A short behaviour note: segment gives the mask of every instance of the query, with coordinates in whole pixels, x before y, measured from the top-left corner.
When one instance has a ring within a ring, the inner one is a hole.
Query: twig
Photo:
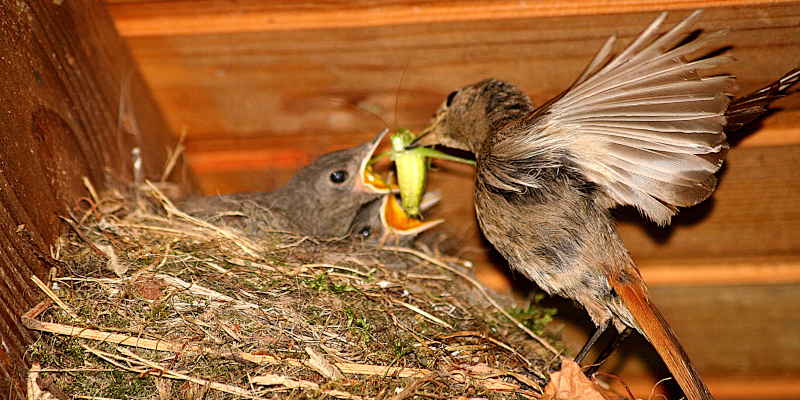
[[[191,376],[183,374],[179,372],[165,368],[156,363],[141,357],[124,348],[118,348],[116,349],[129,358],[123,358],[88,346],[82,345],[85,349],[91,353],[102,357],[106,359],[110,357],[125,361],[130,364],[148,368],[154,370],[159,373],[158,376],[178,380],[189,381],[193,383],[219,391],[247,398],[256,399],[263,399],[263,397],[257,395],[248,390],[243,388]],[[142,373],[143,371],[139,368],[124,366],[122,367],[130,372]],[[143,372],[150,372],[146,370]]]
[[[187,132],[186,126],[182,127],[180,136],[177,143],[174,148],[168,152],[168,156],[166,161],[165,166],[160,179],[160,182],[164,182],[171,174],[179,158],[185,150],[184,142]]]
[[[413,397],[418,389],[420,388],[426,383],[432,380],[435,374],[432,373],[425,376],[416,379],[399,393],[393,396],[388,400],[404,400],[408,398]]]
[[[441,336],[441,338],[445,339],[457,337],[464,337],[468,336],[475,337],[479,337],[492,343],[512,353],[519,358],[525,362],[527,362],[524,356],[509,345],[497,339],[491,337],[479,332],[475,331],[459,331],[449,335]]]
[[[22,316],[22,323],[29,329],[69,336],[136,347],[152,350],[175,352],[190,352],[194,351],[199,352],[203,352],[202,348],[198,346],[181,344],[166,341],[141,338],[91,329],[72,326],[54,323],[44,322]]]
[[[425,369],[397,367],[392,367],[344,362],[333,363],[338,368],[345,374],[371,375],[376,376],[384,376],[405,378],[422,376],[430,374],[432,371]]]
[[[440,325],[451,330],[454,329],[453,326],[444,321],[421,309],[415,306],[401,301],[393,300],[392,302],[407,308]]]
[[[31,279],[48,297],[62,309],[72,318],[75,320],[80,320],[80,318],[73,312],[69,306],[65,303],[49,288],[34,274],[32,274]]]
[[[488,293],[481,283],[472,277],[434,258],[423,253],[409,248],[399,247],[383,247],[385,250],[405,253],[413,255],[430,263],[438,266],[456,274],[469,282],[478,289],[481,294],[486,298],[488,302],[498,310],[502,314],[532,338],[541,344],[544,348],[557,355],[561,354],[545,340],[537,335],[502,308]],[[527,365],[531,365],[530,361],[526,359]]]
[[[255,385],[266,386],[273,386],[277,385],[289,388],[310,389],[332,397],[353,400],[362,400],[363,397],[339,390],[335,390],[321,389],[318,384],[310,381],[297,379],[279,375],[269,374],[251,377],[250,378],[250,383]]]
[[[239,300],[233,298],[202,286],[198,284],[186,282],[176,277],[164,274],[154,274],[153,277],[159,279],[172,286],[182,290],[185,290],[195,295],[208,298],[214,301],[238,304],[250,308],[258,309],[260,307],[255,304]]]
[[[434,280],[449,281],[453,280],[449,277],[444,275],[427,275],[412,273],[407,273],[406,276],[408,278],[413,279]]]
[[[203,235],[198,233],[190,232],[183,230],[174,229],[156,226],[150,225],[134,224],[124,223],[120,223],[116,226],[137,229],[151,230],[156,231],[195,238],[198,239],[208,239],[207,235]]]
[[[66,222],[73,230],[78,236],[82,240],[89,245],[92,250],[97,254],[108,259],[108,255],[96,246],[92,241],[87,238],[72,219],[61,216],[59,218]]]
[[[178,217],[192,224],[209,230],[231,241],[247,254],[253,257],[258,257],[258,253],[261,249],[257,246],[246,239],[214,225],[185,213],[177,208],[158,188],[149,181],[145,181],[152,192],[153,197],[160,201],[162,206],[167,213]]]
[[[313,264],[304,264],[300,267],[311,268],[323,268],[336,269],[345,271],[365,277],[369,277],[369,274],[355,269],[326,263],[317,263]]]

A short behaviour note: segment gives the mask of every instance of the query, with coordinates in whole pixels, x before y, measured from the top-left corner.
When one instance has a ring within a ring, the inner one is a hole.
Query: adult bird
[[[728,75],[706,76],[701,72],[731,61],[731,56],[721,55],[689,61],[689,57],[722,35],[721,31],[689,40],[685,39],[701,14],[698,10],[665,33],[658,33],[667,16],[664,12],[618,55],[612,55],[615,37],[609,39],[570,88],[535,110],[525,93],[508,83],[489,78],[451,93],[436,114],[423,143],[438,143],[475,153],[477,161],[475,203],[479,225],[487,238],[514,268],[537,283],[546,292],[570,298],[582,304],[598,328],[578,355],[579,361],[604,330],[613,326],[621,333],[630,327],[645,336],[657,350],[689,400],[713,399],[666,320],[651,301],[645,283],[617,233],[609,210],[619,205],[631,205],[658,225],[667,225],[680,207],[692,206],[708,198],[717,186],[716,176],[728,147],[724,131],[728,120],[743,122],[760,114],[771,100],[781,95],[797,78],[797,71],[733,107],[728,94],[734,85],[734,78]]]

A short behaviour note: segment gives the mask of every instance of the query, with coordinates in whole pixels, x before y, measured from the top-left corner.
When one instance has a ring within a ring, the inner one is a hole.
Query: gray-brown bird
[[[527,96],[514,86],[491,78],[449,94],[427,131],[434,142],[473,152],[477,160],[475,203],[479,225],[487,238],[512,266],[549,293],[573,299],[583,305],[598,328],[577,359],[581,358],[602,332],[612,325],[621,333],[629,327],[641,332],[653,345],[690,400],[713,399],[666,320],[650,300],[645,283],[618,235],[609,210],[618,205],[631,205],[659,225],[667,225],[679,207],[693,206],[709,197],[717,185],[715,173],[721,167],[727,146],[724,130],[727,122],[742,122],[763,112],[767,104],[797,80],[797,71],[732,107],[728,94],[734,84],[733,76],[704,76],[701,72],[728,62],[731,58],[725,55],[690,61],[688,57],[722,34],[718,32],[685,41],[700,13],[695,12],[664,34],[658,33],[667,15],[662,14],[619,54],[612,57],[615,38],[610,38],[569,89],[535,110]]]
[[[273,192],[263,193],[247,193],[201,197],[188,200],[180,206],[185,212],[208,219],[223,218],[225,224],[238,228],[249,234],[257,234],[263,230],[279,230],[320,237],[342,237],[348,234],[353,221],[363,206],[390,192],[390,188],[367,172],[369,162],[385,134],[385,130],[371,141],[359,146],[329,153],[321,156],[297,172],[286,185]]]
[[[424,221],[409,217],[397,200],[394,194],[386,194],[381,197],[363,206],[355,217],[351,226],[350,235],[365,242],[383,245],[404,246],[410,246],[418,235],[444,222],[442,219],[437,219]],[[440,201],[440,195],[432,193],[425,193],[419,208],[425,212]]]

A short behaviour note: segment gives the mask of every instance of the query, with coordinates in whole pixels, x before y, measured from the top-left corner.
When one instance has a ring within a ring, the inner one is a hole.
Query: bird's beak
[[[359,178],[352,191],[361,192],[382,194],[389,193],[399,190],[396,185],[392,185],[386,182],[376,174],[372,170],[371,162],[375,152],[379,146],[389,129],[384,129],[371,141],[365,144],[359,170]]]
[[[442,143],[441,142],[437,128],[440,122],[443,118],[443,113],[437,113],[430,125],[423,130],[414,144],[418,146],[430,146]]]
[[[381,210],[381,219],[385,234],[381,241],[386,241],[387,237],[410,236],[415,236],[444,222],[443,218],[429,221],[421,221],[417,219],[409,217],[404,211],[394,195],[385,195],[382,201]],[[439,202],[440,198],[439,194],[426,193],[421,204],[421,209],[426,210]]]

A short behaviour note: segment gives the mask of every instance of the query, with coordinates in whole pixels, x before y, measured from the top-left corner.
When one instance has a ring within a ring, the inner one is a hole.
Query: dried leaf
[[[306,365],[312,368],[326,378],[334,381],[344,379],[344,376],[340,370],[329,362],[320,354],[310,347],[305,347],[306,352],[310,358]]]
[[[108,256],[108,260],[106,264],[106,268],[117,275],[118,277],[122,277],[128,270],[128,266],[121,263],[112,245],[95,244],[97,245],[95,246]]]
[[[136,288],[139,294],[144,298],[150,300],[156,300],[163,295],[162,287],[166,286],[164,282],[160,280],[152,279],[144,279],[136,282]]]
[[[560,371],[552,373],[550,381],[545,388],[542,400],[616,400],[620,397],[612,396],[608,396],[606,391],[600,388],[586,377],[578,364],[571,360],[563,358]]]

